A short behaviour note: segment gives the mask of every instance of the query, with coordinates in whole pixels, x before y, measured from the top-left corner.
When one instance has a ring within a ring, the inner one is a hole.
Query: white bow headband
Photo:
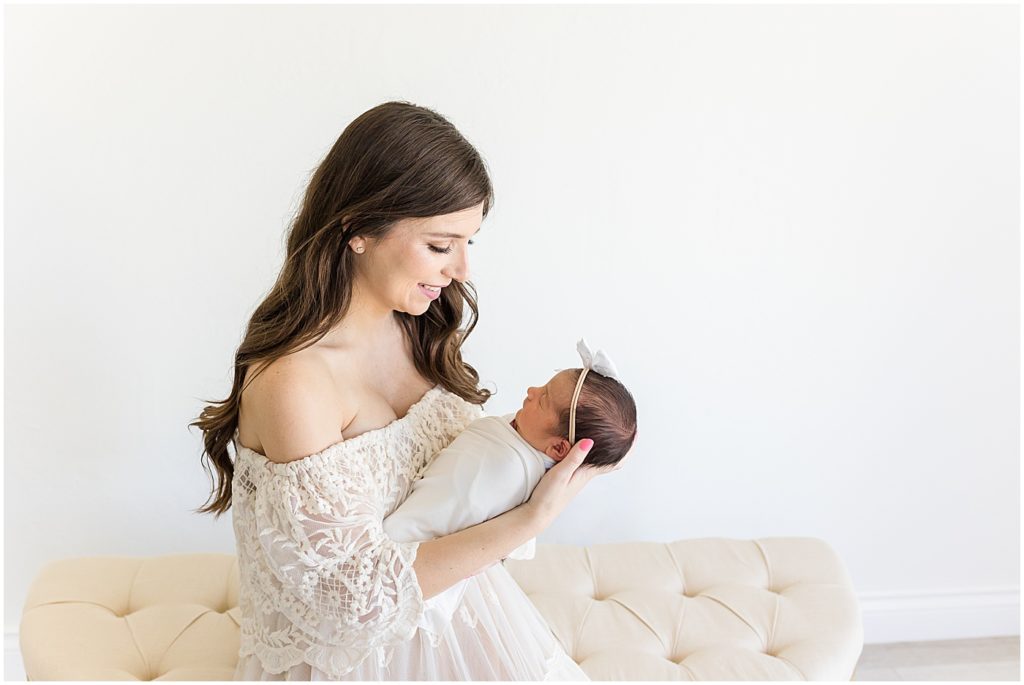
[[[606,377],[618,380],[618,372],[614,364],[604,351],[599,349],[595,353],[591,351],[582,337],[577,344],[577,349],[583,361],[583,369],[579,376],[571,402],[570,415],[569,442],[571,447],[575,442],[575,418],[577,401],[587,373],[592,370]]]

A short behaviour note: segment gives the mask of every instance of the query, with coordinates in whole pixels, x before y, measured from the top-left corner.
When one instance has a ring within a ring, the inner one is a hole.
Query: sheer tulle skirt
[[[556,680],[587,681],[587,675],[568,655],[536,608],[500,562],[467,580],[459,603],[450,621],[435,631],[419,628],[410,640],[394,647],[388,664],[382,664],[387,658],[386,650],[372,654],[353,671],[341,677],[335,677],[305,663],[296,665],[282,673],[273,674],[265,671],[256,655],[244,655],[239,659],[234,680],[450,680],[454,681],[477,680]]]

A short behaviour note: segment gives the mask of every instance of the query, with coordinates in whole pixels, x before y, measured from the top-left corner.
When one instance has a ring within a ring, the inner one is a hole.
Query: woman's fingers
[[[579,466],[584,460],[589,449],[584,450],[581,446],[582,440],[575,444],[566,455],[556,466],[567,472],[567,478],[571,478],[572,474],[577,471]],[[591,445],[593,441],[589,441]]]
[[[624,457],[614,464],[610,464],[598,467],[587,468],[586,471],[591,472],[591,475],[600,475],[617,471],[622,468],[626,459],[630,455],[627,453]]]
[[[572,458],[572,462],[577,466],[582,463],[593,446],[593,440],[585,438],[577,442],[567,456]]]
[[[635,449],[635,442],[626,453],[614,466],[615,466],[613,470],[618,470],[622,468],[626,460],[634,453]]]
[[[595,475],[600,475],[616,471],[620,468],[621,462],[620,463],[607,465],[593,469]]]
[[[589,469],[583,469],[579,468],[590,450],[593,446],[593,440],[584,438],[577,442],[570,450],[562,462],[569,462],[569,466],[567,469],[569,480],[574,481],[582,477]]]
[[[593,445],[593,441],[589,439],[582,439],[574,446],[561,462],[570,462],[567,470],[570,474],[570,480],[582,479],[584,484],[596,476],[614,472],[620,470],[623,466],[625,461],[633,452],[632,448],[617,463],[596,467],[578,468],[585,459],[587,454]]]

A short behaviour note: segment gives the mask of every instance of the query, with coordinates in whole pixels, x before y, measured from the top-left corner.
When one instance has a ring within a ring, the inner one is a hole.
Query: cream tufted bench
[[[853,588],[842,562],[823,541],[812,538],[769,538],[741,540],[715,538],[676,541],[671,543],[632,542],[588,546],[537,544],[536,559],[504,562],[570,654],[593,680],[850,680],[863,644],[861,615]],[[53,561],[42,570],[30,588],[20,627],[20,645],[29,680],[231,680],[238,651],[238,567],[233,554],[192,554],[159,557],[93,557]]]
[[[864,643],[860,608],[848,575],[840,559],[824,541],[812,538],[767,538],[745,540],[714,538],[675,541],[671,543],[633,542],[589,546],[538,545],[535,559],[522,561],[506,560],[506,566],[545,618],[570,655],[593,680],[851,680]]]

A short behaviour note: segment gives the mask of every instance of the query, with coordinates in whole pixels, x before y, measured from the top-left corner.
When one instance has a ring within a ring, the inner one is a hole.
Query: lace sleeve
[[[311,645],[320,645],[333,661],[341,658],[351,665],[376,648],[385,647],[411,638],[425,605],[413,567],[419,542],[394,542],[384,534],[382,505],[371,497],[375,475],[371,468],[341,473],[315,461],[308,466],[295,462],[281,465],[263,485],[253,508],[259,547],[265,555],[280,604],[277,608],[304,634]]]

